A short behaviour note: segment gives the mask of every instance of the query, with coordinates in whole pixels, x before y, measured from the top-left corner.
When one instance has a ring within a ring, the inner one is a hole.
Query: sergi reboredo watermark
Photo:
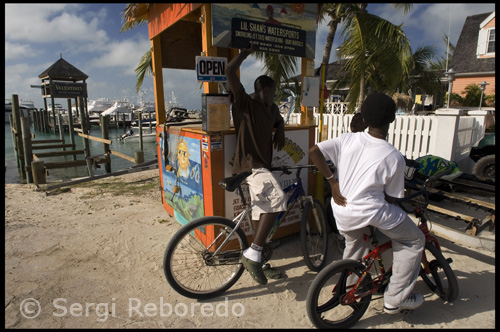
[[[108,302],[81,302],[70,301],[65,298],[56,298],[47,306],[43,307],[37,299],[29,298],[22,301],[20,305],[20,312],[23,317],[27,319],[35,319],[45,312],[55,317],[83,317],[94,318],[100,322],[105,322],[111,317],[118,317],[118,310],[124,308],[126,311],[120,311],[122,315],[126,315],[129,317],[168,317],[172,316],[183,317],[193,317],[197,316],[208,317],[220,317],[222,318],[231,316],[240,317],[244,315],[245,311],[243,304],[239,303],[229,303],[228,298],[224,297],[224,302],[204,303],[197,302],[189,303],[178,302],[173,304],[160,297],[158,301],[143,302],[138,298],[129,298],[124,301],[116,301],[115,297]]]

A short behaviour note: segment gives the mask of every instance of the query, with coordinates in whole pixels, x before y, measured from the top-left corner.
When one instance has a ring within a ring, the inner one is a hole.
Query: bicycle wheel
[[[308,291],[306,302],[306,310],[309,318],[314,325],[318,328],[335,328],[344,329],[352,327],[363,315],[367,309],[371,300],[372,293],[348,303],[342,303],[347,292],[349,292],[366,269],[364,265],[354,260],[346,259],[334,262],[330,264],[317,274]],[[364,280],[359,286],[359,293],[370,291],[373,286],[371,275],[367,273]]]
[[[328,245],[328,234],[327,230],[326,219],[322,205],[317,199],[313,199],[313,203],[309,200],[305,205],[303,211],[301,227],[301,247],[305,262],[309,269],[316,272],[320,271],[323,267],[325,262]]]
[[[425,254],[429,264],[430,274],[425,273],[424,267],[421,266],[420,275],[430,290],[437,294],[440,298],[446,301],[453,302],[458,298],[459,290],[458,281],[453,271],[450,266],[448,261],[436,247],[432,242],[427,242],[425,245]]]
[[[230,220],[220,217],[205,217],[190,222],[179,229],[172,238],[166,248],[163,260],[163,267],[165,276],[170,286],[180,294],[190,298],[203,299],[214,297],[226,291],[237,281],[244,271],[243,266],[240,262],[242,251],[248,247],[248,242],[244,233],[240,228],[224,243],[230,233],[235,228],[235,223]],[[218,249],[217,255],[213,253]]]

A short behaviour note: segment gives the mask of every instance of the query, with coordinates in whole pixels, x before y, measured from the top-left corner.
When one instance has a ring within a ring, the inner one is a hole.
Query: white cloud
[[[151,43],[146,36],[141,40],[126,40],[109,43],[106,47],[103,54],[97,58],[94,58],[89,64],[90,67],[99,68],[122,67],[126,70],[125,74],[130,74],[135,75],[134,70],[139,63],[141,58],[151,46]]]
[[[415,3],[410,11],[402,16],[402,11],[398,11],[393,8],[391,4],[379,5],[373,13],[388,20],[395,24],[404,24],[403,30],[408,31],[412,30],[411,39],[412,49],[425,45],[432,45],[441,50],[446,48],[443,38],[444,34],[449,35],[451,43],[456,45],[467,16],[490,12],[495,10],[495,4],[461,3],[418,4]],[[367,9],[373,8],[373,5],[369,5]],[[438,50],[437,55],[441,55]]]
[[[28,44],[24,44],[7,42],[5,44],[5,59],[8,60],[16,59],[23,56],[26,57],[35,57],[38,53],[38,51]]]
[[[87,42],[91,45],[102,45],[108,40],[108,36],[106,32],[98,27],[99,19],[102,19],[102,15],[91,18],[86,21],[78,11],[82,6],[74,4],[9,4],[5,6],[5,32],[6,40],[22,42],[29,42],[38,44],[55,43],[63,42],[73,49],[77,43]]]

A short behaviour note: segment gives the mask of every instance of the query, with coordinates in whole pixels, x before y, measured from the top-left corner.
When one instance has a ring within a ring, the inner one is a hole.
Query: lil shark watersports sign
[[[232,48],[247,48],[251,43],[256,51],[310,58],[314,58],[316,34],[317,4],[303,3],[295,3],[291,4],[283,3],[227,3],[223,4],[212,4],[212,16],[213,46]]]

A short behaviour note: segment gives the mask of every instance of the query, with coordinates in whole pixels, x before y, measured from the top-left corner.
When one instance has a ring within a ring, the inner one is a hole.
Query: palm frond
[[[152,49],[150,48],[141,58],[139,65],[134,70],[138,78],[137,80],[136,87],[136,92],[140,92],[139,91],[143,83],[143,81],[146,75],[153,75],[152,66]]]

